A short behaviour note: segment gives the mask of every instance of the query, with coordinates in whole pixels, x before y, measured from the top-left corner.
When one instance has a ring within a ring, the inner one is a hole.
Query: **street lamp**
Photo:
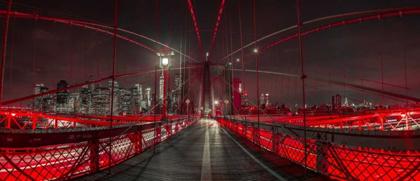
[[[229,100],[227,99],[225,99],[224,102],[226,106],[225,107],[225,115],[228,114],[228,108]]]
[[[162,68],[163,74],[163,79],[164,77],[163,84],[163,91],[162,110],[162,118],[166,118],[166,93],[167,87],[166,89],[167,70],[170,67],[171,63],[171,56],[174,55],[174,51],[173,53],[169,48],[165,47],[158,52],[157,51],[157,56],[159,56],[160,60],[160,68]]]
[[[189,106],[190,100],[188,99],[185,101],[187,105],[187,116],[189,120]]]
[[[238,58],[235,60],[238,62],[241,60]]]
[[[258,49],[256,48],[254,48],[253,51],[254,53],[258,53]]]

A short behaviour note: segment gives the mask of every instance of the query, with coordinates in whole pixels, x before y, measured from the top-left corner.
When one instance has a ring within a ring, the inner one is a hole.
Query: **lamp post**
[[[188,99],[185,101],[187,105],[187,117],[189,120],[189,106],[190,100]]]
[[[225,99],[224,102],[226,106],[225,107],[225,113],[228,114],[228,108],[229,100],[227,99]]]
[[[162,107],[162,119],[166,118],[166,89],[167,91],[166,85],[167,71],[169,68],[171,64],[171,56],[175,54],[172,51],[166,47],[163,47],[165,48],[161,50],[156,54],[159,56],[160,60],[160,68],[162,68],[163,74],[163,79],[164,77],[163,84],[163,90]]]

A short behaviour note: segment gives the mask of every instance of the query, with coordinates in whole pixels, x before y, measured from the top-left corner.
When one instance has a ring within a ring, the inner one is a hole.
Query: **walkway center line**
[[[205,136],[205,140],[203,152],[202,166],[201,175],[201,180],[204,181],[211,181],[212,179],[211,163],[210,154],[209,135],[209,128],[208,119],[203,119],[200,121],[205,121],[206,131]]]

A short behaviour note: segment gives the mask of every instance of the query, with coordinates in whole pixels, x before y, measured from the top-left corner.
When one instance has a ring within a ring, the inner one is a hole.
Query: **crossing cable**
[[[10,17],[24,18],[35,19],[39,19],[49,21],[57,22],[85,28],[88,29],[93,30],[104,33],[108,35],[113,35],[113,32],[104,29],[109,29],[113,31],[113,26],[102,24],[91,22],[75,20],[71,19],[67,19],[52,17],[40,16],[37,14],[30,14],[13,11],[14,12],[10,12]],[[155,53],[156,53],[155,50],[141,43],[128,38],[117,33],[117,37],[124,40],[137,45]],[[117,28],[117,30],[144,39],[148,40],[155,43],[156,41],[153,39],[140,34],[135,32],[120,28]],[[156,42],[160,45],[172,50],[173,51],[177,53],[183,54],[183,56],[188,58],[196,62],[200,62],[195,59],[191,57],[186,55],[179,51],[160,42]],[[6,11],[0,10],[0,17],[6,16],[7,15]]]
[[[404,14],[420,14],[420,8],[393,8],[391,9],[387,9],[373,10],[356,12],[346,13],[328,16],[315,19],[307,21],[302,23],[302,25],[306,25],[326,20],[339,18],[351,16],[371,14],[377,13],[381,13],[382,17],[402,16]],[[311,33],[316,32],[334,27],[352,23],[375,19],[379,16],[375,15],[361,18],[353,19],[345,21],[341,21],[338,23],[328,25],[319,27],[301,34],[306,35]],[[295,25],[290,27],[283,29],[263,37],[256,41],[261,41],[281,33],[294,29],[299,27]],[[292,38],[296,38],[298,34],[293,34],[295,35],[290,36],[285,39],[280,40],[265,47],[261,49],[261,51],[269,48]],[[241,48],[246,48],[253,45],[256,42],[252,42],[244,46]],[[222,61],[232,55],[229,54],[218,61]],[[234,54],[242,50],[238,49],[230,54]],[[248,55],[247,58],[252,55]]]

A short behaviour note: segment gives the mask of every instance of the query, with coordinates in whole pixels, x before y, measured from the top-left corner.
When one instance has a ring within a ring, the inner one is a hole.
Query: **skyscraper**
[[[160,75],[159,84],[159,99],[162,100],[163,100],[163,96],[164,90],[163,91],[164,87],[163,89],[164,83],[164,79],[163,72],[161,76]]]

